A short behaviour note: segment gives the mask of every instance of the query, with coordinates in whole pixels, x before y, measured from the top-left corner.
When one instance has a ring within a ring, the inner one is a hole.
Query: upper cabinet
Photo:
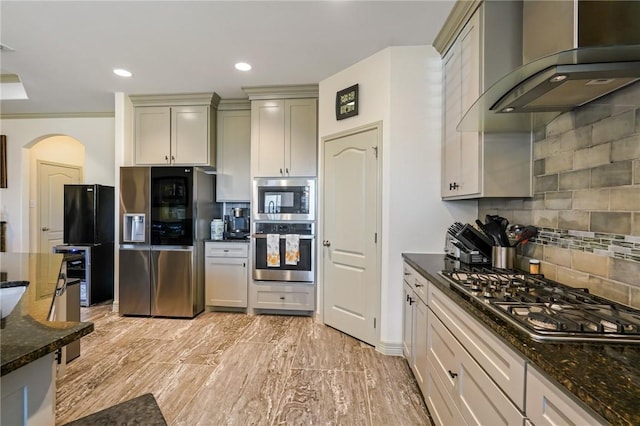
[[[161,95],[130,96],[134,107],[134,162],[138,165],[188,165],[215,168],[216,164],[216,155],[215,136],[216,122],[215,118],[217,106],[220,98],[215,94]]]
[[[216,197],[218,202],[248,202],[251,198],[250,164],[251,150],[251,106],[248,100],[221,100],[218,110],[217,123],[217,148],[218,152],[217,163]]]
[[[464,1],[465,13],[459,14],[458,19],[466,23],[455,36],[443,59],[443,81],[444,101],[443,105],[442,176],[441,196],[445,199],[464,199],[486,197],[527,197],[531,195],[531,133],[520,132],[495,134],[481,131],[467,132],[458,132],[458,124],[466,112],[476,101],[485,89],[493,84],[505,74],[521,64],[521,41],[522,3],[517,1],[486,1],[474,10],[468,6],[478,4]],[[446,32],[446,24],[441,33]]]
[[[266,93],[265,88],[253,89],[245,89],[251,100],[251,165],[252,175],[256,177],[312,177],[317,175],[317,86],[312,86],[310,94],[307,86],[303,86],[306,91]],[[311,97],[314,91],[316,96]],[[288,99],[287,96],[296,96]]]

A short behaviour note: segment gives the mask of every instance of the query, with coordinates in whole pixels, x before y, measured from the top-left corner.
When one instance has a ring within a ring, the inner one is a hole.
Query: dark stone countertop
[[[157,426],[167,426],[166,421],[153,395],[149,393],[137,397],[66,424],[65,426],[84,426],[107,425],[134,425]]]
[[[533,340],[525,333],[481,305],[468,301],[457,292],[451,289],[449,282],[438,273],[451,267],[442,254],[423,254],[405,253],[402,258],[467,312],[472,315],[516,351],[529,360],[532,364],[552,378],[610,423],[614,425],[640,425],[640,344],[574,343],[538,342]]]
[[[92,322],[73,322],[49,321],[48,317],[54,298],[57,279],[64,256],[60,254],[32,253],[0,253],[0,271],[2,276],[1,287],[7,287],[21,281],[28,281],[29,283],[19,302],[9,315],[0,322],[0,352],[1,368],[0,375],[3,376],[40,358],[92,332],[94,327]]]
[[[203,241],[206,243],[212,243],[210,242],[217,243],[249,243],[250,239],[249,238],[241,239],[234,239],[230,238],[232,239],[223,239],[219,240],[207,239]]]

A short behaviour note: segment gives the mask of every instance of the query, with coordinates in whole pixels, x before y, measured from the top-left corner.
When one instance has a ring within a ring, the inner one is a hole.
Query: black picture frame
[[[358,115],[358,100],[359,84],[354,85],[341,90],[336,93],[335,111],[336,115],[336,120],[340,120]]]

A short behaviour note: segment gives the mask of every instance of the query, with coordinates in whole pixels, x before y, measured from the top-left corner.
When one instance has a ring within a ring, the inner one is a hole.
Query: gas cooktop
[[[440,273],[450,281],[453,289],[471,297],[471,300],[481,303],[529,334],[534,340],[545,341],[564,341],[640,343],[640,311],[589,293],[588,289],[570,287],[545,278],[541,275],[533,275],[517,271],[470,267]]]

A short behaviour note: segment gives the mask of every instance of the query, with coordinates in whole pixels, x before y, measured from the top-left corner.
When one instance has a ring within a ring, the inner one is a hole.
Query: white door
[[[376,125],[344,136],[324,140],[324,156],[323,213],[324,227],[323,254],[324,292],[323,311],[325,323],[369,344],[377,344],[377,319],[379,311],[380,285],[378,236],[379,221],[378,144],[381,130]]]
[[[54,246],[63,244],[64,218],[64,184],[71,184],[80,183],[81,177],[81,168],[76,166],[42,162],[38,162],[37,169],[38,182],[37,195],[39,212],[38,217],[38,246],[39,252],[46,253],[51,253]],[[45,267],[58,268],[59,264]],[[39,272],[46,273],[44,270]]]

